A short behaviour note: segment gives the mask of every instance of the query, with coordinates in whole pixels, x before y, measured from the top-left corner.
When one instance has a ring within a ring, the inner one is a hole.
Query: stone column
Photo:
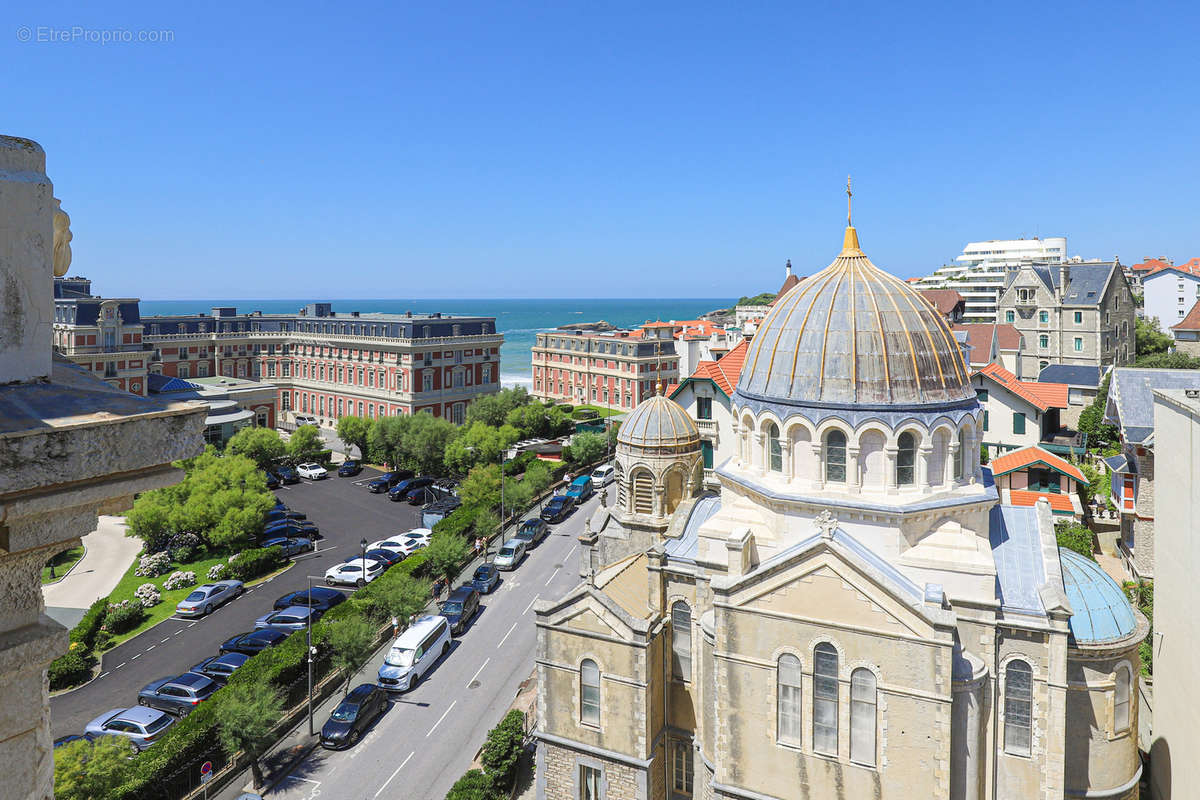
[[[657,482],[653,488],[653,516],[662,518],[661,517],[665,516],[665,487]]]
[[[983,800],[983,779],[986,769],[984,754],[984,687],[988,675],[987,668],[983,661],[970,653],[959,651],[956,645],[953,673],[951,717],[952,731],[950,783],[950,800]]]
[[[759,458],[758,466],[760,475],[765,475],[767,471],[767,454],[765,450],[765,442],[766,438],[764,432],[760,430],[754,433],[754,448]],[[752,466],[753,464],[753,455],[750,460]]]
[[[889,445],[885,447],[885,452],[887,468],[885,483],[887,494],[898,494],[898,488],[897,470],[898,460],[898,447]]]
[[[922,492],[928,492],[930,478],[929,471],[931,464],[933,450],[931,446],[923,443],[918,449],[917,470],[917,474],[916,483]]]
[[[861,488],[859,472],[859,461],[860,449],[856,444],[847,446],[846,484],[848,489],[857,489]]]
[[[780,445],[784,479],[788,482],[792,481],[794,468],[792,457],[792,443],[790,438],[781,438]]]
[[[817,490],[822,490],[825,485],[825,467],[822,449],[822,444],[820,439],[815,439],[809,442],[810,450],[816,467],[812,482],[813,488]]]
[[[960,483],[954,477],[957,464],[960,464],[959,457],[959,444],[956,436],[949,444],[949,451],[945,466],[946,467],[945,480],[946,485],[952,487]]]
[[[51,372],[53,303],[52,258],[56,204],[49,179],[45,173],[45,153],[38,144],[28,139],[0,136],[0,377],[2,384],[46,379]]]

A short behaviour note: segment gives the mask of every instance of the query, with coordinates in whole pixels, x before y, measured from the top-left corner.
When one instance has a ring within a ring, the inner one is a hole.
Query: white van
[[[399,692],[406,691],[416,686],[422,676],[432,668],[439,658],[450,650],[452,637],[450,625],[445,617],[431,615],[420,618],[395,640],[378,671],[378,685],[385,690]]]
[[[609,465],[602,465],[593,470],[590,476],[596,488],[604,487],[612,483],[615,478],[615,470],[613,466]]]

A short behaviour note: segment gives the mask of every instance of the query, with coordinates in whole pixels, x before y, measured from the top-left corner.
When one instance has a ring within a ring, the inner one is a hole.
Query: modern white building
[[[1067,246],[1066,237],[1035,238],[1030,239],[994,240],[968,243],[952,265],[946,265],[918,282],[915,287],[921,290],[934,289],[954,289],[964,296],[966,305],[963,322],[996,322],[997,299],[1004,288],[1006,272],[1024,265],[1060,263],[1066,259]]]
[[[1200,259],[1195,259],[1195,267],[1191,262],[1178,266],[1169,266],[1156,269],[1141,278],[1144,303],[1143,314],[1146,319],[1156,319],[1162,332],[1168,333],[1172,327],[1183,321],[1187,314],[1200,298]]]

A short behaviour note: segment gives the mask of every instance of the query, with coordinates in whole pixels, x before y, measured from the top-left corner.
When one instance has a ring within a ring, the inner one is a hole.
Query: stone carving
[[[65,276],[69,269],[72,258],[72,252],[70,246],[73,235],[70,229],[70,216],[61,209],[61,202],[58,198],[54,198],[53,243],[53,274],[57,277]]]
[[[835,515],[829,509],[825,509],[814,518],[814,523],[820,532],[822,538],[831,539],[838,526],[838,521]]]

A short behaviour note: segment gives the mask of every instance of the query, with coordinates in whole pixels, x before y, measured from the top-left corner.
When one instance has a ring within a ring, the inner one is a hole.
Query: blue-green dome
[[[1118,641],[1136,632],[1138,625],[1133,609],[1121,588],[1097,563],[1071,550],[1059,549],[1065,593],[1073,613],[1069,623],[1072,636],[1077,644],[1101,644]]]

